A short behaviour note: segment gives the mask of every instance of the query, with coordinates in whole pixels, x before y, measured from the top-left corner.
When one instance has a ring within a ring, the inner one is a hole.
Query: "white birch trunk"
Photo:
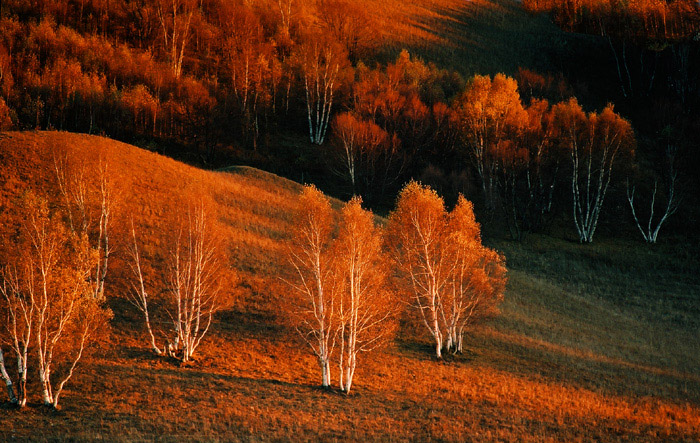
[[[10,402],[14,404],[18,404],[18,400],[15,395],[12,381],[9,375],[6,370],[4,362],[4,358],[2,349],[0,346],[0,378],[5,382],[7,389],[8,395]]]

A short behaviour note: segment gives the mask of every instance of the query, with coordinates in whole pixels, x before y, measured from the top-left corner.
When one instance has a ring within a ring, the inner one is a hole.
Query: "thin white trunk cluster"
[[[146,290],[144,275],[142,270],[140,254],[137,241],[135,228],[132,219],[131,231],[133,244],[129,251],[130,257],[130,265],[132,272],[136,278],[136,282],[132,282],[132,290],[129,294],[129,300],[141,313],[144,317],[145,322],[150,339],[151,350],[159,356],[164,352],[157,346],[155,336],[151,324],[148,301],[150,296]]]
[[[29,347],[31,342],[35,317],[34,313],[36,306],[33,296],[33,292],[28,292],[26,296],[21,294],[19,277],[16,272],[7,268],[1,272],[3,281],[0,290],[4,299],[8,315],[8,321],[5,327],[9,334],[11,348],[17,360],[17,395],[14,394],[12,381],[6,370],[4,363],[4,358],[0,358],[0,370],[3,379],[7,386],[10,400],[22,407],[26,405],[27,399],[27,393],[26,389]]]
[[[339,364],[339,388],[347,393],[351,390],[359,353],[373,350],[382,343],[387,336],[389,328],[387,320],[391,317],[393,309],[390,305],[389,295],[385,289],[387,276],[386,261],[383,257],[381,231],[375,226],[372,213],[361,208],[361,198],[354,198],[343,208],[339,235],[334,241],[336,277],[341,279],[338,297],[339,337],[340,341]]]
[[[104,301],[105,280],[107,276],[109,260],[113,251],[113,247],[110,242],[111,217],[115,203],[114,191],[109,179],[106,163],[99,161],[95,172],[97,184],[95,185],[85,177],[94,172],[87,167],[77,169],[74,160],[65,155],[61,157],[54,157],[54,171],[59,191],[63,201],[63,206],[67,215],[69,227],[74,234],[86,236],[90,241],[93,248],[98,252],[99,256],[91,273],[90,280],[93,287],[93,295],[97,300]]]
[[[200,208],[194,217],[190,217],[189,226],[184,243],[178,238],[168,277],[168,288],[174,298],[176,311],[170,313],[176,335],[173,343],[167,348],[171,354],[181,352],[181,359],[186,362],[190,359],[211,325],[213,315],[220,307],[218,303],[219,287],[216,283],[218,267],[215,248],[207,237],[207,226],[204,208]]]
[[[44,404],[56,407],[64,385],[72,376],[75,368],[81,357],[90,331],[90,318],[77,319],[77,315],[88,313],[80,312],[81,299],[89,289],[83,284],[89,278],[90,266],[74,269],[80,275],[65,288],[51,287],[57,284],[58,261],[60,257],[60,240],[53,236],[45,224],[49,221],[32,218],[29,223],[29,234],[36,259],[35,270],[37,279],[28,278],[26,289],[35,304],[36,324],[35,342],[38,360],[38,374]],[[67,338],[67,327],[79,321],[83,322],[83,327],[78,326],[79,344],[73,357],[68,372],[55,388],[51,380],[56,355],[55,351],[60,341]]]
[[[582,142],[572,137],[571,153],[570,155],[573,169],[572,176],[573,216],[575,226],[579,235],[580,243],[592,243],[605,197],[611,181],[614,161],[621,144],[620,134],[612,134],[601,146],[596,146],[595,138],[591,136]]]
[[[494,251],[482,246],[478,226],[474,218],[471,203],[461,197],[452,213],[446,213],[442,199],[430,189],[413,182],[404,188],[399,198],[397,209],[390,215],[387,241],[401,278],[419,315],[422,322],[434,340],[436,358],[442,358],[444,350],[455,353],[463,350],[463,336],[466,329],[478,316],[488,314],[502,298],[505,287],[505,268],[502,257]]]
[[[381,249],[382,243],[380,230],[375,226],[372,213],[361,208],[361,198],[353,198],[342,210],[338,234],[333,237],[333,213],[328,200],[320,191],[311,186],[304,189],[300,203],[294,239],[290,242],[288,256],[295,273],[287,282],[298,296],[292,308],[297,321],[297,329],[317,358],[321,371],[323,387],[331,387],[331,360],[337,358],[339,387],[348,394],[352,387],[359,353],[373,350],[382,344],[391,329],[389,319],[394,311],[385,288],[386,272]]]
[[[13,383],[4,365],[4,356],[0,360],[0,371],[10,393],[10,398],[21,407],[26,405],[27,399],[26,385],[30,350],[35,353],[43,404],[57,408],[62,389],[72,376],[92,334],[104,318],[105,313],[100,301],[96,300],[88,281],[96,256],[83,237],[66,231],[56,216],[50,217],[44,201],[37,206],[29,208],[23,228],[22,255],[17,259],[19,268],[5,268],[2,272],[2,284],[0,288],[8,320],[5,329],[9,336],[11,347],[17,359],[18,390],[16,398],[12,390]],[[57,384],[51,380],[56,366],[68,364]]]
[[[338,86],[338,78],[340,67],[337,53],[331,45],[315,43],[308,50],[302,71],[307,109],[310,143],[321,145],[324,142],[330,118],[334,95]]]
[[[184,362],[190,361],[212,324],[214,314],[223,307],[223,296],[220,290],[219,280],[221,271],[217,251],[212,238],[209,234],[210,227],[207,222],[205,208],[199,207],[195,214],[189,216],[186,232],[179,234],[166,271],[166,293],[165,302],[171,330],[165,335],[169,337],[162,349],[157,345],[154,331],[151,322],[151,314],[149,310],[149,295],[147,291],[135,229],[132,224],[131,268],[136,281],[132,285],[130,300],[143,316],[149,336],[151,349],[158,355],[165,353]]]
[[[660,230],[662,226],[667,220],[672,215],[678,210],[680,204],[675,189],[675,184],[677,177],[677,173],[672,170],[669,179],[667,194],[667,202],[661,215],[656,221],[655,218],[657,187],[658,183],[655,179],[654,186],[651,198],[649,214],[646,225],[644,227],[637,214],[634,203],[635,193],[635,187],[633,186],[630,191],[629,182],[627,184],[627,197],[635,223],[644,239],[648,244],[655,244]]]
[[[311,348],[318,360],[322,375],[322,387],[329,387],[331,383],[330,361],[335,343],[334,324],[336,319],[334,313],[333,285],[330,280],[331,274],[328,249],[330,245],[330,221],[332,211],[327,200],[311,200],[324,197],[316,188],[305,188],[306,197],[309,201],[308,211],[300,220],[295,244],[289,248],[289,259],[296,272],[298,278],[288,282],[295,291],[302,296],[302,302],[294,308],[298,319],[297,329],[302,337]]]
[[[161,24],[164,42],[164,48],[168,54],[171,69],[173,74],[176,79],[181,77],[182,71],[182,65],[185,51],[189,37],[191,22],[196,8],[191,0],[172,0],[170,3],[165,0],[162,6],[158,7],[157,12],[158,18]]]
[[[571,183],[573,219],[581,243],[591,243],[593,239],[606,194],[609,188],[613,175],[613,168],[618,155],[631,155],[634,145],[634,136],[630,123],[622,118],[614,112],[612,105],[608,105],[602,112],[586,114],[574,98],[567,103],[557,104],[553,109],[561,143],[568,150],[571,161]]]

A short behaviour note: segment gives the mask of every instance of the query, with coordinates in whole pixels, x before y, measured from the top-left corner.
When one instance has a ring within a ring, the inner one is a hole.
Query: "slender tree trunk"
[[[23,351],[23,355],[18,357],[18,384],[17,388],[18,402],[19,406],[22,407],[26,405],[27,401],[27,392],[26,388],[27,376],[27,364],[28,350],[26,346]]]
[[[8,395],[11,403],[18,404],[17,398],[15,395],[12,381],[7,372],[5,367],[4,360],[3,352],[0,346],[0,376],[6,384]]]

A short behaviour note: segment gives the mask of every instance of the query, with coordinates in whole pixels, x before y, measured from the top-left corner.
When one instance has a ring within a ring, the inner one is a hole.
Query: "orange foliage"
[[[27,188],[53,188],[51,149],[64,144],[75,157],[93,161],[100,156],[109,164],[115,188],[129,196],[121,212],[132,215],[141,234],[144,256],[148,256],[147,278],[156,282],[172,237],[169,216],[202,199],[212,208],[211,224],[221,231],[221,246],[228,267],[238,270],[243,278],[238,303],[215,318],[214,330],[196,354],[196,366],[180,370],[170,360],[151,357],[143,348],[144,329],[124,300],[127,264],[116,254],[106,294],[115,312],[111,336],[102,341],[99,352],[84,360],[58,415],[32,407],[20,412],[5,408],[0,415],[0,429],[10,429],[17,438],[34,439],[38,428],[46,438],[94,439],[96,434],[108,438],[143,440],[171,434],[210,441],[218,438],[272,440],[290,438],[367,440],[430,440],[575,441],[628,439],[645,441],[696,440],[700,437],[696,399],[698,376],[679,369],[634,364],[635,358],[610,358],[609,349],[594,353],[577,344],[561,344],[533,337],[519,317],[509,318],[490,327],[476,329],[465,338],[465,357],[455,356],[440,364],[426,358],[423,345],[403,327],[402,337],[379,354],[363,356],[353,384],[354,395],[340,397],[315,388],[317,376],[308,370],[317,360],[300,345],[297,334],[279,311],[291,294],[277,280],[291,271],[285,262],[283,242],[293,236],[300,185],[261,171],[238,167],[226,173],[202,171],[149,152],[102,138],[75,134],[34,132],[0,134],[0,203],[5,209]],[[547,306],[539,317],[527,318],[548,328],[547,317],[554,307]],[[522,298],[514,302],[527,304],[525,315],[535,308]],[[468,239],[477,232],[472,225],[464,234]],[[8,224],[0,223],[3,237]],[[607,343],[608,329],[601,331]]]
[[[480,230],[473,213],[472,204],[460,196],[456,207],[449,214],[445,209],[443,200],[434,191],[415,182],[409,182],[400,193],[395,210],[391,213],[387,227],[386,241],[400,276],[400,289],[413,306],[418,309],[422,321],[435,341],[436,356],[441,359],[443,349],[454,352],[461,352],[465,328],[481,317],[492,312],[503,297],[506,282],[504,260],[497,252],[481,246]]]
[[[389,261],[382,251],[382,231],[375,223],[373,213],[361,208],[362,200],[356,196],[341,209],[338,235],[333,244],[334,268],[334,277],[339,280],[339,295],[336,304],[339,320],[339,388],[349,393],[352,385],[359,353],[371,351],[385,344],[393,337],[394,325],[391,321],[396,309],[392,294],[388,289]]]
[[[693,38],[700,24],[700,5],[695,0],[672,0],[668,1],[650,0],[633,0],[623,3],[612,0],[524,0],[524,7],[533,12],[551,12],[559,25],[570,31],[582,31],[597,34],[609,35],[619,39],[645,42],[649,44],[657,42],[677,41]]]

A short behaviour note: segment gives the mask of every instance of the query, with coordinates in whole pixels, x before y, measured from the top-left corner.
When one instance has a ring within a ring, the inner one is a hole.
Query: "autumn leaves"
[[[446,212],[443,200],[433,190],[411,181],[402,191],[385,227],[376,226],[372,212],[362,209],[360,198],[352,198],[341,210],[337,228],[329,200],[313,186],[306,186],[300,198],[294,235],[289,245],[288,257],[296,272],[287,282],[293,290],[291,308],[297,328],[318,359],[324,387],[331,386],[331,362],[335,357],[339,370],[339,388],[346,391],[351,389],[359,352],[372,350],[394,335],[400,307],[413,305],[435,342],[436,356],[441,359],[443,350],[461,353],[465,329],[475,320],[494,311],[505,290],[505,267],[503,257],[481,244],[479,225],[475,221],[471,203],[462,197],[451,213]]]
[[[37,370],[42,401],[45,405],[56,407],[65,385],[71,377],[87,346],[104,327],[111,315],[103,293],[105,276],[110,254],[108,222],[112,203],[109,183],[106,179],[104,166],[91,165],[100,171],[96,185],[81,174],[67,172],[65,164],[59,160],[55,162],[60,191],[58,198],[53,199],[26,192],[14,209],[3,214],[3,234],[0,238],[0,247],[5,257],[5,266],[0,272],[0,312],[2,316],[0,335],[9,345],[17,364],[16,396],[13,387],[14,383],[5,368],[0,369],[12,401],[21,407],[26,405],[28,396],[27,377],[29,371]],[[4,360],[0,349],[0,364]]]

